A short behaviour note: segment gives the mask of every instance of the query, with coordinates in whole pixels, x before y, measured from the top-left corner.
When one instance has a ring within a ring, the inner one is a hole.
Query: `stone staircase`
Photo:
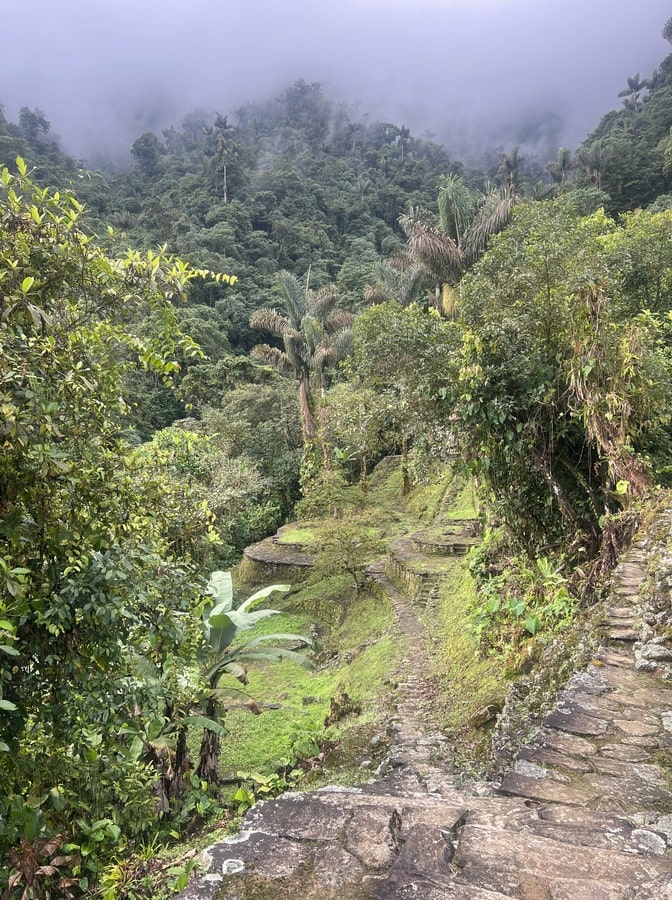
[[[459,900],[672,900],[672,682],[667,662],[672,660],[669,595],[662,576],[662,607],[643,611],[639,591],[644,580],[646,559],[642,544],[631,548],[616,573],[613,592],[600,625],[600,647],[590,665],[573,675],[534,739],[522,748],[500,784],[476,783],[467,792],[452,785],[450,750],[431,722],[431,711],[423,706],[422,674],[429,650],[426,642],[415,642],[420,627],[411,604],[380,567],[370,574],[394,601],[398,627],[415,639],[414,656],[405,662],[409,677],[400,685],[392,748],[375,781],[356,788],[331,787],[305,794],[293,793],[256,805],[245,817],[240,835],[210,847],[205,856],[211,872],[184,890],[181,898],[319,898],[323,900],[443,900],[450,897]]]

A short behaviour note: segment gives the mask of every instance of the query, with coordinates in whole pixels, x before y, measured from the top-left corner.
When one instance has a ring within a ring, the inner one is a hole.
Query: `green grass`
[[[282,534],[278,536],[277,544],[309,544],[315,541],[316,537],[314,528],[308,527],[292,527],[290,524],[283,529]]]
[[[466,734],[469,730],[469,720],[485,707],[501,701],[506,689],[504,659],[495,657],[481,658],[478,641],[469,626],[475,599],[475,588],[465,560],[459,557],[447,568],[441,588],[439,600],[428,624],[443,651],[436,656],[436,673],[439,678],[439,691],[437,702],[441,707],[444,726],[457,736]]]
[[[287,762],[305,738],[322,736],[332,697],[344,692],[362,705],[362,721],[370,722],[381,714],[378,699],[389,692],[385,685],[398,655],[396,639],[389,631],[393,622],[390,604],[367,593],[357,594],[340,579],[329,579],[326,584],[309,586],[284,600],[285,609],[281,613],[260,621],[255,628],[243,633],[240,640],[245,641],[261,635],[285,632],[308,634],[312,624],[325,631],[324,622],[317,624],[306,610],[310,607],[321,609],[326,602],[338,608],[338,624],[328,635],[330,651],[338,654],[334,663],[327,659],[317,671],[309,671],[290,661],[279,663],[263,661],[248,670],[249,685],[244,689],[262,709],[261,715],[254,715],[247,709],[229,710],[225,722],[229,733],[222,743],[220,769],[227,772],[248,771],[268,772]],[[329,730],[329,736],[338,739],[337,726]],[[264,709],[265,705],[278,703],[279,709]]]
[[[324,721],[329,712],[330,698],[335,686],[333,672],[310,672],[290,662],[268,663],[249,674],[249,684],[245,690],[262,706],[266,703],[280,704],[279,709],[264,709],[258,717],[246,710],[230,711],[225,723],[229,733],[222,742],[220,768],[226,772],[249,771],[268,772],[284,765],[292,753],[292,736],[308,732],[314,734],[321,733]]]
[[[354,596],[344,609],[344,616],[342,624],[333,632],[332,639],[336,645],[344,649],[348,649],[368,640],[376,639],[384,632],[392,627],[394,623],[393,609],[388,599],[382,599],[367,592]]]

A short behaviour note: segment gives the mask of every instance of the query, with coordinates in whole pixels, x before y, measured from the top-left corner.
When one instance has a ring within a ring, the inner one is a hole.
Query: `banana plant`
[[[231,572],[217,571],[212,574],[207,586],[207,593],[213,600],[205,606],[202,617],[202,631],[205,639],[201,654],[204,676],[210,686],[206,699],[205,718],[218,723],[224,700],[232,695],[231,687],[221,683],[227,674],[244,685],[248,684],[246,663],[253,661],[270,661],[290,660],[308,669],[314,669],[314,663],[306,655],[306,649],[319,653],[320,645],[310,637],[289,633],[278,633],[263,635],[242,643],[233,644],[240,633],[250,629],[262,619],[279,613],[279,610],[266,608],[258,610],[252,608],[275,592],[288,592],[291,585],[275,584],[259,590],[234,608]],[[210,783],[216,783],[221,730],[205,727],[201,743],[198,776]],[[283,646],[287,642],[304,647],[301,651]],[[248,708],[258,713],[257,704],[247,703]]]

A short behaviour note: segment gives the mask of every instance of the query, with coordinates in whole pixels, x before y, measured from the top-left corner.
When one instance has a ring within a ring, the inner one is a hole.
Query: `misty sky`
[[[125,152],[140,133],[179,123],[184,113],[199,107],[230,113],[244,101],[270,99],[297,78],[321,82],[330,97],[359,104],[358,113],[410,126],[417,135],[429,130],[455,150],[479,144],[511,146],[521,142],[521,132],[541,141],[576,147],[606,111],[621,104],[617,96],[630,75],[648,76],[671,48],[660,35],[663,24],[672,14],[671,0],[565,0],[561,3],[542,0],[261,0],[0,0],[2,31],[0,38],[0,101],[13,121],[22,105],[42,108],[65,147],[83,157],[95,151]]]

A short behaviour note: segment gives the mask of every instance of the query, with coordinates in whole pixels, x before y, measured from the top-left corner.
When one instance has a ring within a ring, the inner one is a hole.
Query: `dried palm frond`
[[[284,374],[289,374],[293,371],[293,367],[286,354],[279,349],[266,344],[260,344],[252,348],[251,355],[258,360],[274,367],[280,372]]]
[[[425,266],[433,276],[441,280],[447,280],[451,278],[459,278],[463,270],[463,257],[460,249],[453,239],[434,228],[416,223],[408,239],[408,244],[411,254]]]
[[[291,329],[291,325],[288,319],[275,309],[267,308],[262,308],[254,311],[250,318],[250,326],[253,328],[266,330],[281,336],[287,331]]]

